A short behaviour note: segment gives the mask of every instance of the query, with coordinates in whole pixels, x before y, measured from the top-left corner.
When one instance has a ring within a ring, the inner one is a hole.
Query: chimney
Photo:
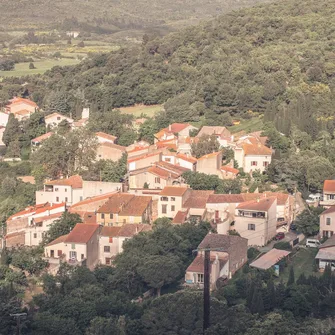
[[[172,128],[171,123],[168,128],[171,133]]]

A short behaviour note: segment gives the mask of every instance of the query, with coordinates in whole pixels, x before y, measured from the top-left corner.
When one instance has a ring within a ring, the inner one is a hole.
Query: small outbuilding
[[[260,257],[250,264],[251,267],[257,268],[263,270],[267,270],[275,266],[278,262],[284,258],[285,258],[291,253],[290,251],[275,249],[276,248],[272,249],[268,252]]]

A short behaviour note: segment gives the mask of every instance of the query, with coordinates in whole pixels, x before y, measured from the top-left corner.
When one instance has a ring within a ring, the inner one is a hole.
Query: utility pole
[[[205,335],[205,331],[209,328],[210,324],[210,249],[206,249],[205,251],[204,266],[204,282],[203,303],[203,332]]]
[[[21,335],[21,317],[23,318],[27,316],[27,313],[13,313],[15,314],[10,314],[10,316],[15,318],[17,322],[17,326],[16,333],[17,335]]]

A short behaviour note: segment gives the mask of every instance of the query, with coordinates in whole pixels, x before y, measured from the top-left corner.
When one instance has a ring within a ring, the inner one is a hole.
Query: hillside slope
[[[65,86],[68,94],[77,95],[78,90],[88,103],[104,110],[140,103],[151,104],[164,103],[170,119],[177,121],[194,121],[205,120],[210,124],[223,123],[229,115],[234,116],[250,117],[250,111],[264,113],[265,120],[274,120],[281,131],[288,132],[292,121],[314,137],[319,129],[327,129],[332,132],[335,127],[334,115],[335,109],[334,99],[335,75],[334,55],[335,21],[335,1],[319,0],[288,0],[272,4],[262,5],[228,14],[204,24],[171,34],[161,39],[148,40],[143,46],[123,49],[110,54],[98,56],[75,67],[65,69],[57,68],[48,73],[45,79],[47,87],[54,90],[63,90]]]
[[[62,22],[65,18],[69,19],[74,18],[81,22],[102,26],[115,26],[119,28],[133,28],[154,26],[172,23],[183,24],[197,20],[215,16],[228,11],[239,8],[253,5],[260,2],[265,2],[270,0],[210,0],[206,1],[200,0],[141,0],[137,1],[133,0],[83,0],[57,0],[53,1],[49,0],[21,0],[17,1],[5,0],[0,0],[0,5],[2,17],[2,23],[5,28],[21,26],[37,26],[43,24],[50,24]]]

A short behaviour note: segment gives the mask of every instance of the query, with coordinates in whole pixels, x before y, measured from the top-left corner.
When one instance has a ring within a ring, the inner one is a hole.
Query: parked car
[[[310,247],[317,248],[322,244],[318,241],[320,240],[314,239],[307,239],[306,242],[306,247]]]
[[[284,219],[286,218],[278,218],[277,221],[277,227],[279,227],[287,225],[289,223]]]
[[[285,235],[286,234],[282,232],[278,232],[274,238],[275,241],[276,239],[276,241],[284,239]]]

